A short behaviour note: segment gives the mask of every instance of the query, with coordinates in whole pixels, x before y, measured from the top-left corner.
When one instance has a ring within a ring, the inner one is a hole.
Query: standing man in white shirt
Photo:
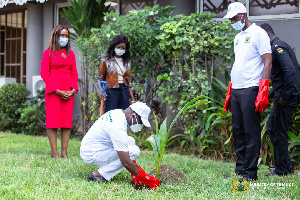
[[[139,156],[140,152],[139,146],[135,145],[135,141],[133,137],[127,135],[127,124],[133,132],[137,132],[141,131],[143,124],[147,127],[151,127],[148,118],[151,109],[144,103],[140,102],[136,102],[124,110],[118,109],[109,111],[100,117],[93,125],[84,137],[81,143],[80,152],[81,157],[87,164],[101,167],[97,170],[92,172],[88,175],[88,181],[104,182],[104,183],[109,181],[125,167],[131,174],[134,183],[143,184],[155,189],[156,187],[160,186],[160,181],[154,177],[148,175],[141,167],[136,164],[135,159]]]
[[[224,106],[226,112],[232,111],[232,122],[234,138],[235,152],[237,156],[235,174],[242,175],[244,180],[257,180],[258,160],[260,154],[261,140],[260,113],[266,109],[268,105],[269,78],[271,70],[272,62],[271,48],[268,35],[263,29],[248,20],[247,11],[244,5],[239,2],[229,4],[227,15],[223,17],[229,19],[234,29],[240,31],[235,37],[234,42],[234,47],[235,59],[231,73],[231,81],[228,85],[228,89]]]

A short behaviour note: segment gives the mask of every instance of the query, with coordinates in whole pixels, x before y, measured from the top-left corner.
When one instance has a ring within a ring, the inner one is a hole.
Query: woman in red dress
[[[52,31],[48,49],[44,51],[41,63],[41,68],[40,73],[42,78],[46,84],[45,95],[46,119],[46,123],[47,133],[51,148],[53,158],[58,159],[59,157],[57,149],[57,129],[61,127],[61,153],[60,157],[65,158],[67,157],[67,150],[72,124],[72,120],[74,100],[74,94],[78,92],[78,75],[76,67],[76,61],[74,52],[70,50],[69,33],[68,29],[62,25],[56,25]]]

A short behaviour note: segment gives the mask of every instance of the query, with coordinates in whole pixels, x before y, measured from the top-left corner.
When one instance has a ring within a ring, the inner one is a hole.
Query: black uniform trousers
[[[286,104],[287,105],[281,106],[279,103],[280,93],[275,93],[274,100],[274,104],[269,117],[267,125],[268,132],[274,149],[275,173],[279,175],[287,175],[293,173],[293,167],[292,162],[288,154],[288,140],[289,138],[287,134],[292,118],[294,112],[296,108],[299,104],[299,95],[291,95]]]
[[[255,112],[255,100],[258,93],[259,87],[249,87],[251,88],[237,89],[232,89],[231,102],[232,122],[234,139],[235,151],[237,157],[235,170],[236,174],[241,175],[248,178],[257,180],[258,160],[260,154],[261,140],[260,112]]]

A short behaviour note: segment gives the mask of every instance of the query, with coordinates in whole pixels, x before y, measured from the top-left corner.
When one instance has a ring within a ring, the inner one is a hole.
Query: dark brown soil
[[[162,185],[164,184],[168,184],[171,185],[181,180],[184,180],[185,178],[183,173],[181,172],[180,172],[171,166],[167,165],[161,165],[161,167],[158,179],[160,180]],[[149,187],[145,185],[141,185],[135,184],[133,183],[134,188],[138,190],[147,189],[149,189]],[[155,177],[156,173],[155,169],[148,174],[150,175],[154,177]]]
[[[173,184],[181,180],[184,180],[185,178],[183,173],[177,170],[171,166],[167,165],[161,165],[160,171],[158,179],[160,180],[162,184]],[[148,174],[155,177],[155,169]]]

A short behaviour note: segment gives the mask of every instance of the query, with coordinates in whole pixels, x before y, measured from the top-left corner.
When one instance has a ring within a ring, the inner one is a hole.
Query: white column
[[[28,3],[27,6],[27,36],[26,41],[27,45],[26,52],[26,87],[32,91],[32,76],[41,74],[40,73],[40,69],[41,61],[43,50],[43,9],[42,4],[34,4]]]

